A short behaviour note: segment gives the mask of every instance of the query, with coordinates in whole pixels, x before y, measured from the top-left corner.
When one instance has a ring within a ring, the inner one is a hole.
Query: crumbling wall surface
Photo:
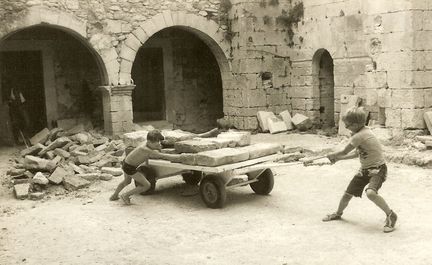
[[[244,1],[235,3],[230,11],[233,61],[232,65],[235,76],[235,86],[225,94],[225,114],[230,116],[232,122],[244,128],[252,128],[257,126],[248,119],[255,114],[257,110],[270,110],[276,112],[285,109],[306,115],[319,121],[320,113],[319,91],[320,87],[319,73],[314,70],[314,66],[320,62],[319,51],[324,50],[328,51],[334,63],[334,101],[335,120],[339,118],[341,94],[359,95],[370,112],[372,118],[389,127],[402,128],[424,128],[422,114],[432,106],[429,71],[431,67],[430,50],[431,7],[428,1],[332,1],[303,0],[299,1],[269,1],[248,2]]]

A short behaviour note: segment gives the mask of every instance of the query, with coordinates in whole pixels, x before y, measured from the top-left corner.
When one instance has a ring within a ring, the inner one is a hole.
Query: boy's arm
[[[149,154],[149,158],[153,159],[157,159],[170,160],[180,157],[180,154],[170,154],[162,153],[158,151],[152,150]]]
[[[331,153],[327,155],[327,158],[333,163],[339,160],[343,160],[350,159],[357,157],[358,155],[356,151],[354,146],[350,144],[347,144],[344,148],[343,150]]]

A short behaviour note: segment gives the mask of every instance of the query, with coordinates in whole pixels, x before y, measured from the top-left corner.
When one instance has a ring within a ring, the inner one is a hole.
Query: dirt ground
[[[351,177],[359,165],[357,160],[339,161],[334,165],[304,167],[297,165],[275,168],[275,187],[269,196],[255,195],[249,186],[229,190],[226,204],[223,209],[207,209],[198,195],[186,197],[181,194],[187,186],[178,176],[158,181],[155,195],[134,197],[132,206],[124,206],[119,202],[111,202],[107,199],[121,178],[96,183],[87,189],[65,195],[61,193],[43,201],[17,201],[3,184],[0,189],[0,264],[290,264],[404,264],[432,264],[432,224],[431,220],[432,182],[431,170],[389,163],[389,176],[380,192],[399,216],[397,230],[386,235],[382,231],[385,215],[366,198],[354,199],[346,211],[342,221],[323,223],[320,218],[335,210],[338,201]],[[290,134],[270,135],[261,134],[253,137],[253,142],[279,142],[287,145],[300,146],[317,150],[330,147],[341,140],[313,135]],[[0,172],[3,179],[8,165],[9,156],[13,149],[4,148],[0,150]]]

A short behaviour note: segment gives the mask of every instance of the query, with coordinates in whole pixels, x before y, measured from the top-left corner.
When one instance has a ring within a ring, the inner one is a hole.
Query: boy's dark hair
[[[163,140],[164,140],[164,136],[162,135],[160,130],[156,129],[149,131],[147,135],[147,139],[148,141],[157,142]]]
[[[366,112],[365,112],[363,107],[353,107],[349,109],[348,109],[344,115],[342,116],[342,120],[345,122],[353,123],[363,125],[365,125],[367,117]]]

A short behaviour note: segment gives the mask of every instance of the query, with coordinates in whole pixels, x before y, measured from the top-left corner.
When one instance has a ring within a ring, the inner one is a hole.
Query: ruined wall
[[[334,85],[335,119],[338,120],[340,109],[340,94],[354,94],[360,96],[374,119],[389,127],[400,128],[424,128],[422,113],[431,108],[430,72],[430,34],[431,22],[430,18],[431,6],[427,1],[405,1],[311,0],[296,1],[280,0],[263,0],[261,1],[234,1],[230,14],[232,21],[233,72],[236,76],[236,85],[226,96],[225,110],[235,124],[249,128],[256,128],[255,120],[250,118],[259,110],[267,109],[276,112],[286,108],[294,113],[302,113],[318,121],[320,116],[319,89],[319,73],[315,71],[319,58],[316,54],[323,50],[328,51],[333,59],[334,69]]]

